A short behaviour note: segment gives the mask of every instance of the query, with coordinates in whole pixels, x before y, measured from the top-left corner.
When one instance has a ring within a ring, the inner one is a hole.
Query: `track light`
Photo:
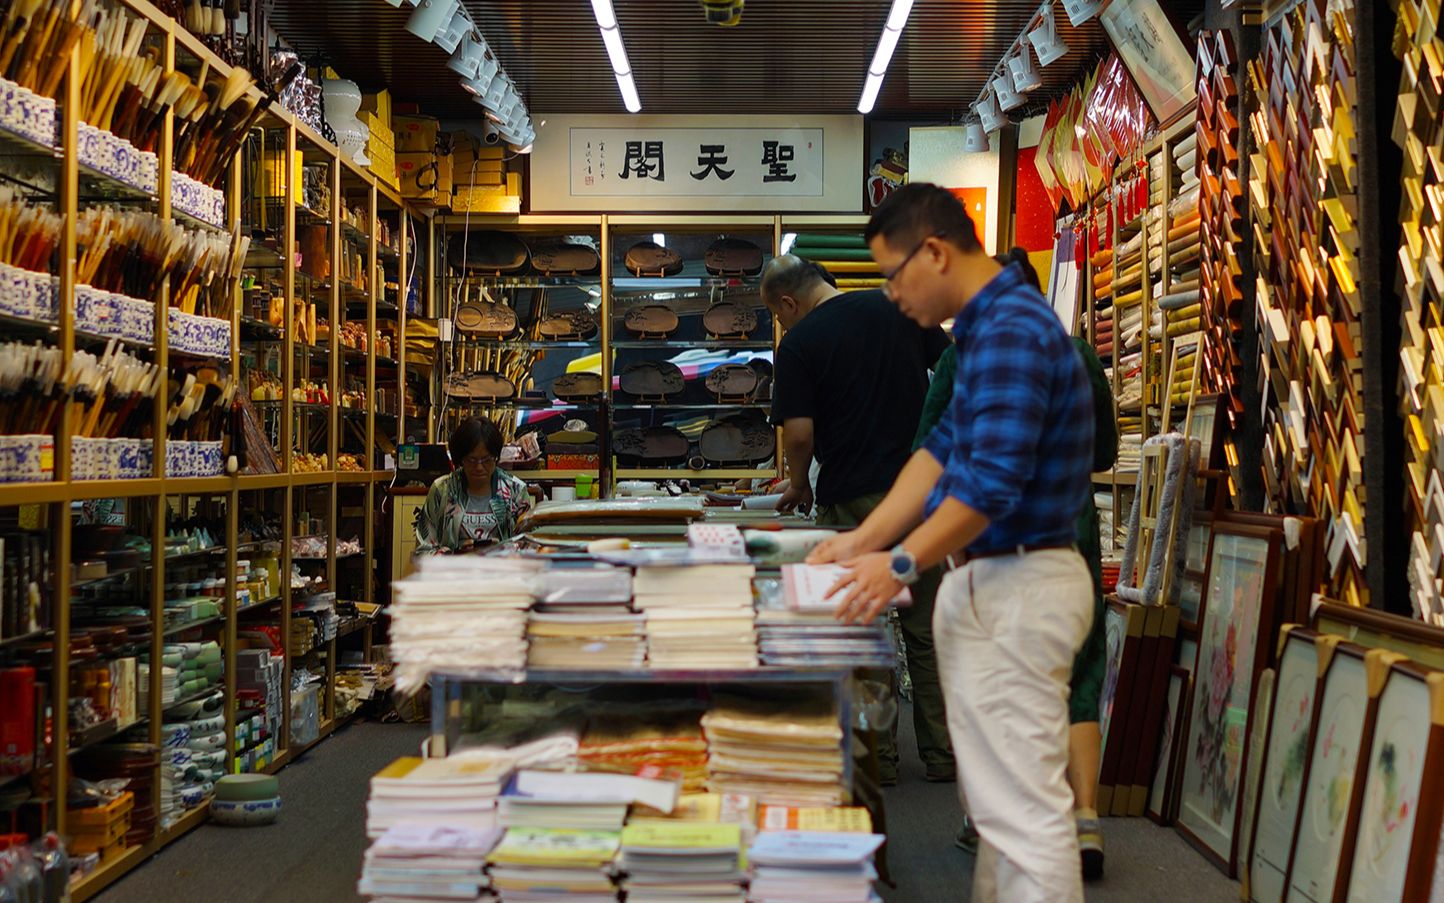
[[[981,125],[985,132],[990,133],[1001,129],[1007,122],[1006,118],[1000,114],[996,100],[991,90],[987,90],[976,104],[976,109],[979,116]]]
[[[1006,73],[995,76],[991,83],[996,96],[999,108],[1005,112],[1023,105],[1025,98],[1015,90],[1012,77]]]
[[[474,79],[478,73],[485,54],[485,45],[472,38],[468,37],[462,41],[453,53],[447,64],[451,70],[466,79]]]
[[[473,29],[471,21],[464,10],[458,8],[445,28],[439,30],[434,40],[435,44],[441,49],[448,53],[454,52],[460,43]]]
[[[1040,9],[1037,24],[1026,33],[1038,57],[1039,67],[1046,67],[1064,57],[1068,52],[1068,46],[1059,35],[1052,0],[1047,0]]]
[[[988,136],[980,122],[969,122],[965,128],[963,150],[968,153],[981,153],[990,151],[990,144]]]
[[[1042,86],[1042,80],[1032,62],[1032,55],[1026,42],[1020,42],[1008,58],[1007,63],[1015,91],[1021,94],[1033,91]]]
[[[1074,28],[1080,27],[1098,14],[1103,4],[1100,0],[1064,0],[1064,7]]]
[[[437,33],[449,24],[459,8],[459,0],[422,0],[406,23],[406,29],[420,39],[429,42],[435,40]]]

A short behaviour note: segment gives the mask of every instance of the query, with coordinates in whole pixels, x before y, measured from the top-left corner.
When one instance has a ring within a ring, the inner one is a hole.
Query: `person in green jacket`
[[[1095,805],[1101,753],[1100,704],[1106,668],[1105,608],[1101,572],[1101,538],[1097,511],[1091,493],[1077,523],[1079,550],[1090,567],[1095,587],[1095,607],[1093,625],[1075,660],[1071,681],[1069,779],[1075,794],[1075,807],[1084,875],[1091,880],[1102,876],[1105,846]],[[1084,338],[1074,337],[1075,346],[1083,359],[1093,390],[1096,425],[1093,470],[1099,472],[1112,469],[1117,453],[1118,437],[1110,385],[1094,348]],[[914,445],[915,451],[939,422],[952,399],[957,363],[956,347],[949,347],[937,360]],[[1041,289],[1040,281],[1024,249],[1016,247],[996,257],[999,263],[1017,265],[1032,285]],[[921,575],[912,590],[915,597],[924,593],[936,594],[942,575],[941,567]],[[957,844],[970,851],[976,850],[977,834],[967,816]]]

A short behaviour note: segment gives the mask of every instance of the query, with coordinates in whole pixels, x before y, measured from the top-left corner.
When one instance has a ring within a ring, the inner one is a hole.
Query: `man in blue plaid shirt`
[[[973,901],[1081,903],[1083,896],[1072,792],[1067,781],[1069,673],[1093,618],[1092,579],[1076,547],[1076,520],[1090,489],[1093,433],[1092,393],[1082,361],[1052,309],[1015,266],[1002,267],[984,252],[964,205],[946,189],[915,183],[898,190],[875,212],[865,234],[886,281],[884,290],[901,311],[926,328],[953,318],[958,367],[952,403],[943,419],[905,468],[884,501],[858,528],[820,545],[809,561],[843,561],[853,570],[839,585],[850,588],[837,614],[842,621],[870,621],[920,572],[957,553],[965,564],[946,574],[937,597],[932,625],[962,793],[981,840],[973,890]]]

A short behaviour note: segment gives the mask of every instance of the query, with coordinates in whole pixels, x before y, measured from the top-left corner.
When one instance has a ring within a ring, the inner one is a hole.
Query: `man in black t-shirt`
[[[777,347],[771,421],[783,428],[783,443],[791,483],[779,504],[781,511],[817,505],[819,526],[856,527],[881,501],[912,453],[912,440],[927,391],[929,367],[951,343],[940,328],[925,330],[905,316],[878,291],[841,292],[827,282],[819,266],[787,254],[770,262],[762,274],[761,297],[786,331]],[[919,605],[899,611],[914,690],[914,721],[920,755],[930,780],[952,781],[955,774],[932,642],[930,605]],[[883,734],[878,743],[884,784],[896,782],[897,754],[895,739]],[[808,473],[814,456],[822,467],[814,491]]]

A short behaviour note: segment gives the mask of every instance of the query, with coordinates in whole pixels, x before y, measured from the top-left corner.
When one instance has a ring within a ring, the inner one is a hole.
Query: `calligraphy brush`
[[[23,69],[24,57],[17,58],[17,52],[33,26],[36,16],[42,12],[43,0],[12,0],[8,10],[4,24],[4,44],[0,51],[0,71],[10,77],[18,73],[11,70],[11,62],[18,62]]]

